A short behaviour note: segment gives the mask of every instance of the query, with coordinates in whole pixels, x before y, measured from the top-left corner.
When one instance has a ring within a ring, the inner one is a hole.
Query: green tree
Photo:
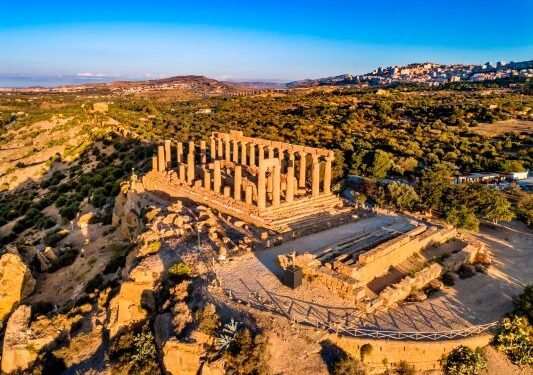
[[[377,149],[374,154],[372,164],[368,170],[371,176],[378,178],[385,178],[389,170],[391,169],[393,162],[391,155],[387,152]]]
[[[395,182],[388,184],[386,189],[389,202],[399,209],[404,209],[411,210],[414,208],[415,204],[419,202],[419,197],[415,190],[412,186],[398,182]]]
[[[468,207],[462,206],[454,206],[446,208],[445,213],[445,217],[446,221],[453,225],[457,227],[475,231],[479,230],[479,221],[476,216]]]
[[[511,205],[509,201],[505,198],[501,192],[493,190],[486,191],[485,203],[481,210],[480,215],[496,223],[499,221],[511,221],[515,215],[511,209]]]
[[[445,165],[439,165],[431,169],[427,169],[423,172],[418,185],[419,196],[424,204],[433,209],[442,210],[444,203],[444,199],[447,194],[452,188],[452,176],[450,171]]]

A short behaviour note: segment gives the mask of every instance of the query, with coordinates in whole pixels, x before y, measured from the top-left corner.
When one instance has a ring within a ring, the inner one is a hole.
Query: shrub
[[[443,370],[446,375],[474,375],[478,374],[487,366],[487,362],[480,349],[473,350],[465,346],[459,346],[452,351],[443,361]]]
[[[524,316],[515,316],[513,317],[504,319],[499,330],[493,339],[492,344],[496,349],[506,354],[513,363],[523,366],[529,366],[533,365],[533,327],[529,324],[528,319]]]
[[[46,246],[55,247],[59,241],[68,235],[68,232],[64,231],[57,231],[59,232],[54,232],[49,234],[44,238],[44,242]]]
[[[190,267],[186,264],[183,262],[177,262],[169,268],[168,273],[170,278],[176,280],[180,280],[188,278],[191,275],[192,271]]]
[[[107,202],[107,198],[105,195],[99,194],[94,194],[91,201],[94,207],[99,208],[103,207],[106,203]]]
[[[134,336],[133,341],[134,354],[132,356],[133,363],[135,368],[144,367],[148,363],[154,362],[156,360],[157,352],[155,344],[155,340],[153,334],[148,330],[146,330],[141,333]]]
[[[527,318],[530,323],[533,322],[533,284],[525,287],[523,292],[514,303],[514,314],[523,316],[527,317]]]
[[[89,293],[93,292],[97,290],[103,289],[104,281],[104,277],[100,274],[98,274],[88,282],[85,288],[85,292]]]
[[[360,362],[348,355],[340,359],[334,366],[332,371],[333,375],[361,375],[365,374],[364,368],[361,366]]]
[[[406,361],[400,361],[396,367],[393,371],[392,374],[399,375],[415,375],[416,373],[414,366],[409,365]]]
[[[71,205],[64,207],[60,210],[60,213],[63,218],[68,220],[72,220],[76,217],[78,210],[78,206],[74,204],[71,204]]]
[[[48,272],[54,272],[61,268],[71,265],[76,259],[79,252],[76,248],[70,248],[66,247],[68,248],[63,249],[57,259],[55,259],[48,270]]]
[[[248,374],[261,375],[269,373],[268,360],[268,351],[266,347],[267,344],[265,338],[260,334],[253,335],[247,327],[243,327],[236,334],[235,339],[227,350],[223,352],[223,357],[226,363],[226,374],[231,375],[243,375]]]
[[[148,252],[150,254],[155,253],[159,251],[161,247],[161,242],[159,241],[152,241],[154,242],[150,242],[147,246]]]

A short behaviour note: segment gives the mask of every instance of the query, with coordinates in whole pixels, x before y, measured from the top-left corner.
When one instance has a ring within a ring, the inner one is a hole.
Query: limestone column
[[[230,142],[229,138],[225,139],[224,138],[225,148],[225,160],[228,162],[232,161],[231,160],[231,155]]]
[[[152,171],[153,171],[157,172],[158,168],[158,165],[157,156],[152,156]]]
[[[259,167],[258,175],[257,190],[257,205],[259,209],[264,209],[266,206],[266,177],[265,179],[266,168],[260,162]]]
[[[204,169],[204,178],[203,187],[209,190],[211,189],[211,177],[210,172],[208,169]]]
[[[258,157],[259,165],[261,165],[261,164],[264,159],[264,146],[260,144],[258,146],[259,151],[258,152]]]
[[[331,193],[331,174],[332,162],[333,158],[329,157],[327,157],[325,163],[324,177],[323,184],[323,191],[326,195]]]
[[[268,158],[270,159],[274,158],[274,149],[276,149],[272,146],[268,146]]]
[[[195,146],[194,141],[189,141],[189,145],[188,154],[192,154],[194,158],[195,152]]]
[[[195,153],[189,153],[187,156],[187,182],[188,184],[192,184],[194,180],[195,176],[194,154]]]
[[[200,148],[201,160],[201,164],[204,165],[207,163],[206,145],[206,143],[203,139],[201,142],[200,140]]]
[[[183,182],[187,181],[186,180],[186,168],[184,163],[181,163],[179,166],[178,170],[179,174],[179,180]]]
[[[158,155],[157,153],[158,161],[158,171],[160,172],[164,172],[165,170],[165,161],[164,150],[164,146],[160,145],[159,147],[158,145]]]
[[[300,157],[299,170],[299,179],[298,186],[301,188],[305,188],[306,180],[306,161],[307,153],[305,152],[299,152]]]
[[[212,138],[211,136],[210,143],[210,157],[211,161],[217,160],[216,159],[216,141],[213,136]]]
[[[233,145],[233,152],[232,161],[235,163],[239,163],[239,141],[235,140],[232,141]]]
[[[235,199],[240,201],[241,200],[242,180],[242,168],[240,165],[236,165],[238,166],[235,166],[234,175],[234,197]]]
[[[216,193],[220,194],[221,184],[221,169],[220,160],[215,160],[214,163],[214,174],[213,189]]]
[[[294,166],[295,156],[293,152],[290,152],[289,157],[289,163],[287,167],[286,182],[286,192],[285,194],[286,202],[289,203],[293,202],[294,198]]]
[[[247,145],[245,142],[241,142],[241,159],[240,163],[243,165],[247,165]]]
[[[217,141],[217,157],[218,159],[222,159],[224,156],[224,151],[223,142],[221,138],[218,138]]]
[[[169,170],[171,169],[171,141],[169,140],[165,140],[164,143],[165,157],[165,161],[166,169]]]
[[[250,144],[250,148],[249,165],[252,167],[256,166],[255,165],[255,144],[253,143]]]
[[[177,160],[179,166],[183,161],[183,144],[182,142],[178,142],[177,145]]]
[[[272,205],[275,207],[280,206],[281,181],[281,165],[279,164],[274,167],[273,174],[273,178],[272,199]]]
[[[318,155],[312,153],[312,197],[316,197],[319,196],[320,180],[320,166],[319,159]]]
[[[253,188],[251,185],[247,185],[245,188],[245,202],[248,204],[252,204],[253,194]]]

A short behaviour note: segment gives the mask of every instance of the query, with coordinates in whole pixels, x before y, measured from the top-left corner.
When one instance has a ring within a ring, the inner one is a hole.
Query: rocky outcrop
[[[153,255],[144,259],[130,272],[128,280],[121,285],[119,293],[110,301],[109,308],[109,321],[107,325],[110,334],[110,338],[113,338],[124,329],[134,325],[147,319],[149,314],[146,308],[146,301],[152,299],[148,294],[153,294],[164,270],[163,262],[159,256]]]
[[[35,281],[32,276],[30,271],[17,254],[7,253],[1,256],[0,261],[0,329],[2,328],[4,319],[20,301],[31,294],[35,285]]]
[[[194,331],[191,335],[191,342],[181,342],[175,339],[172,339],[166,342],[163,348],[163,363],[166,371],[173,375],[197,375],[202,367],[202,357],[205,352],[205,347],[212,344],[213,338],[199,331]],[[218,372],[210,372],[215,374]]]
[[[118,228],[123,235],[133,241],[142,231],[144,227],[142,220],[142,209],[145,203],[142,197],[142,193],[144,190],[142,184],[138,183],[134,180],[121,183],[121,190],[115,199],[115,203],[112,216],[112,223],[114,227]]]
[[[31,315],[31,307],[26,305],[20,305],[13,313],[9,319],[6,328],[3,345],[1,367],[1,371],[8,374],[17,371],[23,371],[31,367],[41,351],[51,349],[60,337],[68,336],[73,324],[79,323],[82,318],[79,314],[72,317],[66,317],[62,315],[58,315],[51,319],[41,315],[35,322],[30,323]]]

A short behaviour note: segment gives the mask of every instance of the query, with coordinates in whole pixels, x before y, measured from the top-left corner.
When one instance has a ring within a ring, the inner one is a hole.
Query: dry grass
[[[482,123],[479,125],[469,129],[481,135],[492,137],[499,136],[506,133],[513,132],[518,133],[525,132],[530,134],[533,133],[533,121],[512,119],[510,120],[501,121],[491,124],[486,123]]]

